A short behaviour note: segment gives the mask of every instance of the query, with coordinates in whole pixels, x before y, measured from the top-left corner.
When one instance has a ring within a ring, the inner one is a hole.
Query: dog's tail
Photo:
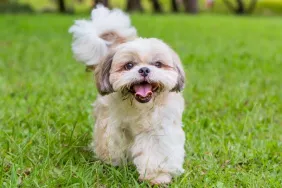
[[[74,25],[68,31],[73,34],[72,50],[76,59],[84,63],[88,66],[94,66],[98,64],[101,58],[105,56],[108,53],[109,49],[119,44],[127,41],[132,40],[137,37],[137,33],[135,28],[131,26],[130,19],[125,13],[118,9],[110,10],[106,8],[102,5],[98,5],[97,8],[93,9],[91,15],[91,20],[76,20]]]

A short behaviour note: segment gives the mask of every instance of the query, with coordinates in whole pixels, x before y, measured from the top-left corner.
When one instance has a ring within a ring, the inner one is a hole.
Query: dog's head
[[[150,39],[136,38],[138,39],[121,44],[115,48],[99,63],[95,70],[97,88],[102,96],[114,92],[119,92],[124,96],[133,96],[139,103],[148,103],[153,97],[157,97],[160,92],[180,92],[184,87],[185,75],[179,58],[175,52],[167,45],[163,42],[157,39]]]
[[[100,5],[93,9],[91,16],[91,20],[77,20],[73,26],[69,30],[73,35],[72,49],[76,59],[86,64],[88,70],[95,70],[97,88],[102,96],[114,92],[119,92],[125,97],[135,98],[139,103],[148,103],[152,98],[157,97],[159,93],[166,92],[177,92],[183,89],[185,80],[183,71],[180,60],[176,53],[167,45],[163,42],[157,39],[148,39],[138,38],[136,30],[130,23],[130,18],[120,10],[110,10]]]

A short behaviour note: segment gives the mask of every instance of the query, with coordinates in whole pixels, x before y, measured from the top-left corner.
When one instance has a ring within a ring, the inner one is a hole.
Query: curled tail
[[[76,20],[73,26],[68,30],[73,36],[72,50],[76,59],[84,63],[88,66],[93,66],[97,65],[104,56],[108,53],[109,49],[114,47],[119,44],[135,39],[137,37],[137,33],[135,28],[131,26],[130,19],[125,13],[118,9],[110,10],[106,8],[102,5],[98,5],[97,8],[93,9],[91,15],[91,20]]]

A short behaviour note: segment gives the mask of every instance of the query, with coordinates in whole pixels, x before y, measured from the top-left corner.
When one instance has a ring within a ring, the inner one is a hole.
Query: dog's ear
[[[175,70],[177,71],[178,75],[177,82],[175,86],[171,91],[174,92],[179,92],[183,90],[185,85],[185,73],[182,66],[181,61],[178,55],[172,50],[173,59],[174,63]]]
[[[101,95],[106,95],[111,93],[114,92],[114,91],[111,84],[109,80],[111,67],[112,63],[113,57],[115,54],[115,52],[110,52],[95,69],[95,71],[96,85],[98,90]]]

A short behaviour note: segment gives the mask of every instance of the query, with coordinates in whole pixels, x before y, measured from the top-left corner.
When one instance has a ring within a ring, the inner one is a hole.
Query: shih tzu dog
[[[95,120],[93,143],[92,147],[98,158],[107,163],[114,165],[120,165],[127,161],[133,162],[140,175],[139,180],[147,180],[154,184],[169,183],[173,177],[183,173],[185,135],[182,128],[182,115],[184,108],[184,100],[181,93],[184,87],[185,75],[178,55],[166,44],[159,39],[138,37],[135,28],[131,26],[129,17],[119,9],[110,10],[100,5],[92,11],[91,20],[77,20],[68,32],[73,34],[72,50],[76,59],[86,64],[88,70],[94,70],[96,84],[99,94],[94,104]]]

